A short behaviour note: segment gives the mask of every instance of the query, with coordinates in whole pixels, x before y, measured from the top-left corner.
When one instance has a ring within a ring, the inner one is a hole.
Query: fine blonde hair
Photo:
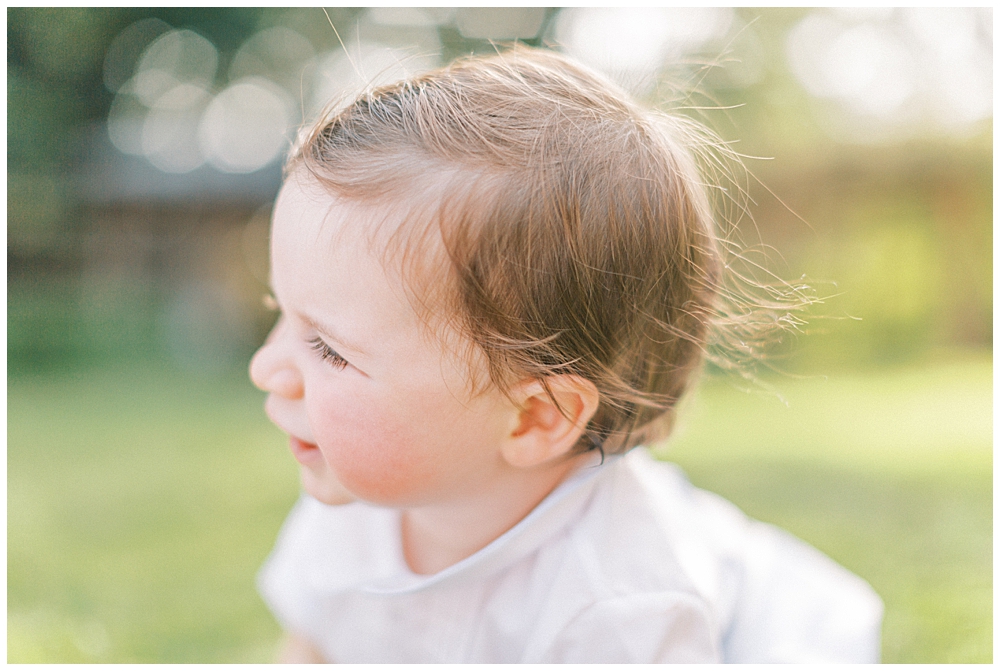
[[[445,242],[445,282],[426,281],[421,301],[442,311],[486,360],[490,382],[507,393],[516,380],[571,374],[592,381],[601,401],[576,448],[614,454],[669,434],[676,406],[704,357],[718,309],[723,265],[706,188],[690,148],[699,130],[689,119],[645,111],[603,78],[553,51],[519,47],[487,57],[467,57],[437,71],[368,91],[351,104],[327,113],[302,136],[288,163],[288,172],[303,168],[337,196],[365,203],[412,202],[409,220],[435,224],[405,237],[401,255],[427,270],[432,264],[424,259],[429,236]],[[433,199],[433,211],[414,216]]]

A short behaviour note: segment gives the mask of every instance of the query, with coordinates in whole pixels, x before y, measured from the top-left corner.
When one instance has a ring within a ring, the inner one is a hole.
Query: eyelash
[[[341,356],[319,337],[316,337],[308,341],[312,349],[319,353],[320,358],[325,361],[329,361],[332,366],[338,370],[342,370],[348,365],[348,361]]]

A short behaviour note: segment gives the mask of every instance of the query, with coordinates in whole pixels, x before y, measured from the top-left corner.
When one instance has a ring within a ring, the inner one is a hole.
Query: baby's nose
[[[294,400],[302,398],[304,394],[304,386],[301,374],[292,361],[282,354],[274,342],[269,341],[260,348],[251,360],[250,369],[250,377],[254,384],[261,390]]]

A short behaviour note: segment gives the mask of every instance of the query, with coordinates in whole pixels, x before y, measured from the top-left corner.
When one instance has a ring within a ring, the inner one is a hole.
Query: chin
[[[338,482],[329,482],[322,478],[318,478],[311,472],[303,467],[301,474],[301,482],[305,491],[319,502],[332,506],[348,504],[357,498]]]

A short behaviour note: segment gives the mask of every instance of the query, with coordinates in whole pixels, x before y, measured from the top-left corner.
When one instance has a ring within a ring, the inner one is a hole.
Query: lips
[[[302,465],[311,465],[322,459],[322,455],[317,445],[305,442],[293,436],[289,436],[289,441],[290,449],[295,459]]]

